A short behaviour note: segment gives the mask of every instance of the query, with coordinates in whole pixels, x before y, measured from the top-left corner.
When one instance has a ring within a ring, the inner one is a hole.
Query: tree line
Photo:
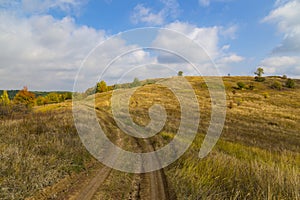
[[[28,90],[28,87],[24,86],[24,88],[16,93],[12,100],[11,98],[10,98],[8,93],[5,89],[0,97],[0,116],[5,116],[14,113],[25,112],[25,113],[31,110],[34,105],[40,106],[48,104],[64,102],[65,100],[72,99],[72,93],[70,92],[61,93],[51,92],[44,96],[40,96],[36,97],[36,95]]]

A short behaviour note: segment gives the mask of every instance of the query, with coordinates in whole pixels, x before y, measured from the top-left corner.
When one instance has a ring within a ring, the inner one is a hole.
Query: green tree
[[[28,107],[32,107],[34,105],[35,99],[35,94],[31,92],[29,92],[27,86],[23,86],[25,87],[17,93],[13,100],[15,102],[13,103],[19,104],[23,104],[27,106]]]
[[[283,79],[287,79],[287,75],[283,75],[282,77]]]
[[[10,104],[10,100],[8,94],[6,90],[4,90],[2,95],[1,96],[0,103],[5,106],[9,105]]]
[[[64,94],[65,100],[69,100],[72,99],[73,94],[71,93],[73,92],[67,92]]]
[[[183,71],[178,71],[177,75],[179,76],[183,76]]]
[[[98,93],[107,92],[108,90],[106,82],[102,80],[101,82],[100,80],[99,84],[98,82],[96,88],[96,93]]]
[[[48,94],[45,98],[47,99],[48,103],[59,103],[60,101],[60,99],[59,94],[52,92]]]
[[[130,86],[133,87],[137,87],[141,85],[141,83],[139,79],[138,78],[134,78],[134,79]]]
[[[295,88],[296,84],[294,80],[289,78],[286,80],[285,86],[289,88]]]
[[[264,82],[265,81],[265,77],[263,77],[261,76],[265,73],[264,72],[263,68],[259,67],[256,71],[256,72],[253,73],[257,75],[256,77],[255,75],[255,81],[260,82]]]
[[[41,96],[40,96],[36,98],[36,105],[41,106],[41,105],[45,105],[46,103],[45,98]]]
[[[261,76],[265,73],[264,72],[263,68],[259,67],[256,71],[256,72],[253,73],[255,74],[259,77],[263,77]]]

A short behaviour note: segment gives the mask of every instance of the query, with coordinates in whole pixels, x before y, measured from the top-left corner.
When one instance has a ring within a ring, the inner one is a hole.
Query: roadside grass
[[[93,159],[83,146],[78,136],[72,120],[72,114],[69,108],[60,110],[31,113],[18,120],[8,120],[0,121],[0,182],[0,199],[22,199],[33,196],[37,191],[41,191],[45,187],[50,186],[67,176],[73,173],[77,173],[86,169],[87,164]]]
[[[251,147],[235,143],[220,140],[212,152],[205,158],[201,160],[197,156],[203,139],[203,135],[198,136],[193,145],[185,155],[166,169],[168,179],[177,192],[177,197],[180,199],[245,199],[300,199],[299,189],[300,185],[300,154],[288,151],[277,152],[273,152],[255,147]]]

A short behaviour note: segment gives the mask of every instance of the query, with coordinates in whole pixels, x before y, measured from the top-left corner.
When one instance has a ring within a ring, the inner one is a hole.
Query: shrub
[[[41,105],[45,105],[46,103],[45,98],[41,96],[39,96],[36,100],[36,105],[41,106]]]
[[[47,103],[59,103],[60,102],[60,98],[59,94],[53,92],[51,93],[50,93],[44,98],[47,99]]]
[[[134,78],[133,82],[130,84],[130,87],[136,87],[141,86],[141,82],[140,81],[138,78]]]
[[[65,100],[69,100],[72,99],[73,94],[71,93],[73,92],[66,92],[64,95]]]
[[[296,85],[294,80],[289,78],[289,80],[288,78],[285,84],[286,87],[291,88],[295,88],[295,84]]]
[[[242,82],[238,82],[237,85],[239,90],[240,89],[241,90],[245,88],[246,86],[246,84]]]
[[[282,88],[282,83],[278,81],[277,81],[273,82],[273,84],[271,86],[271,88],[279,90],[283,89]]]
[[[255,77],[255,81],[260,82],[264,82],[265,81],[265,77],[261,77],[257,76]]]
[[[177,75],[179,76],[183,76],[183,71],[178,71]]]

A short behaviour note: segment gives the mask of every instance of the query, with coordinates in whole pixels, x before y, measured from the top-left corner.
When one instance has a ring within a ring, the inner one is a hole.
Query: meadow
[[[211,118],[211,103],[210,96],[205,83],[201,77],[186,77],[191,84],[199,102],[201,120],[196,138],[186,153],[178,160],[164,169],[169,184],[179,199],[300,199],[300,84],[300,80],[296,80],[297,87],[293,88],[273,88],[272,84],[276,81],[284,85],[286,80],[280,77],[267,77],[265,82],[256,82],[253,77],[223,77],[227,100],[226,111],[227,115],[223,131],[220,139],[210,154],[202,160],[197,157]],[[87,151],[80,141],[74,125],[70,101],[63,103],[34,107],[32,112],[13,118],[1,119],[0,124],[0,199],[57,199],[60,193],[65,192],[66,188],[55,189],[63,181],[67,179],[71,181],[80,174],[89,172],[93,167],[100,165]],[[172,92],[166,88],[152,82],[139,88],[130,99],[130,114],[136,123],[142,125],[149,123],[148,108],[155,103],[163,104],[168,114],[167,121],[162,131],[151,139],[152,143],[156,149],[168,144],[176,133],[180,124],[180,104]],[[99,121],[109,138],[114,139],[116,125],[112,117],[110,99],[112,91],[87,96],[97,99],[95,107],[98,111]],[[121,179],[129,183],[133,175],[114,171],[112,179],[104,185],[105,189],[102,195],[112,200],[111,194],[116,192],[123,196],[121,190],[128,191],[127,186],[124,190],[118,183]],[[132,145],[123,145],[125,149],[135,151]],[[245,84],[242,88],[238,86],[239,81]],[[130,138],[124,132],[122,137]]]

